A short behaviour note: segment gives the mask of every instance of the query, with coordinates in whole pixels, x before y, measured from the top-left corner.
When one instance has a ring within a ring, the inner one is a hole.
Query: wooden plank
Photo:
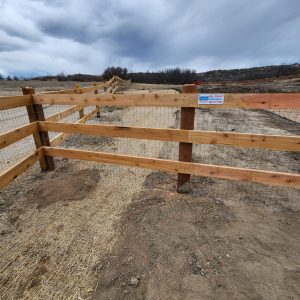
[[[46,118],[47,121],[53,122],[57,122],[78,111],[83,108],[81,107],[83,106],[72,106],[72,107],[66,110],[52,115]]]
[[[118,81],[115,81],[115,83],[114,81],[106,91],[106,93],[113,93],[114,88],[118,86]]]
[[[0,110],[3,110],[15,108],[25,106],[31,105],[33,103],[32,96],[30,95],[24,95],[22,96],[10,96],[0,97]]]
[[[44,151],[43,149],[39,149],[33,153],[11,167],[7,170],[1,173],[0,176],[0,188],[2,189],[15,179],[33,165],[33,164],[39,160],[41,160],[44,155]]]
[[[81,93],[85,93],[102,89],[107,86],[116,79],[112,78],[111,80],[104,83],[105,84],[94,85],[91,87],[80,88],[81,92]],[[76,89],[65,89],[67,90],[62,90],[46,92],[47,93],[41,93],[42,95],[45,94],[74,94],[76,93]]]
[[[125,127],[109,125],[66,123],[39,122],[39,128],[43,131],[48,131],[69,133],[102,136],[127,138],[155,140],[199,144],[209,144],[216,145],[235,146],[249,148],[262,148],[274,150],[291,151],[300,152],[300,136],[265,135],[227,132],[205,131],[171,129],[169,129],[134,127]],[[89,114],[95,114],[96,109]]]
[[[4,148],[36,132],[38,132],[38,123],[36,122],[20,127],[8,132],[4,133],[0,135],[0,149]]]
[[[58,94],[74,94],[75,92],[75,90],[73,89],[66,89],[66,90],[50,91],[51,92],[41,93],[42,94],[53,94],[51,95]]]
[[[60,134],[55,137],[50,141],[50,145],[53,147],[57,146],[62,143],[64,139],[74,132],[68,132],[70,133],[65,132]],[[78,120],[75,124],[73,122],[73,125],[77,125],[81,123],[85,123],[87,120],[91,119],[94,115],[98,113],[100,109],[101,108],[97,107],[93,111],[85,115],[82,119]],[[41,122],[41,124],[47,124],[47,122]],[[46,128],[42,129],[42,126],[40,126],[40,130],[46,130],[44,129]],[[62,130],[58,130],[59,133]],[[65,124],[63,123],[59,123],[60,124]],[[57,124],[57,123],[53,123],[53,124]],[[66,124],[64,125],[68,125],[70,124]]]
[[[45,153],[47,155],[55,157],[61,157],[91,161],[112,164],[151,169],[169,172],[192,174],[192,175],[213,177],[216,178],[233,180],[259,183],[271,185],[276,185],[300,188],[300,175],[296,174],[284,173],[250,169],[244,169],[240,168],[203,164],[188,162],[183,162],[160,159],[149,158],[107,153],[58,148],[44,147]]]
[[[104,84],[92,86],[91,87],[81,88],[83,94],[84,93],[90,92],[94,91],[97,91],[101,89],[105,89],[103,88],[106,87],[110,85],[115,79],[113,77],[111,80],[104,83]]]
[[[48,95],[42,94],[33,95],[33,102],[39,104],[52,104],[87,105],[112,106],[153,106],[176,107],[191,107],[200,108],[223,109],[233,108],[250,109],[300,109],[300,93],[276,93],[272,94],[224,94],[225,96],[224,104],[220,105],[198,105],[198,94],[97,94],[59,95]]]
[[[116,92],[120,87],[120,85],[116,85],[111,92],[112,92],[112,94],[116,93]]]

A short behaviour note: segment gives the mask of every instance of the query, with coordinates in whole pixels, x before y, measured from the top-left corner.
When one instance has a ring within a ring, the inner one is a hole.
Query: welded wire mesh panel
[[[20,108],[15,108],[11,109],[3,110],[0,111],[0,133],[2,133],[7,132],[22,126],[27,125],[29,124],[29,120],[26,107],[18,107]]]
[[[89,105],[91,106],[84,107],[84,114],[87,114],[92,112],[96,107],[95,105]]]
[[[33,153],[35,149],[35,145],[32,135],[25,138],[0,150],[0,172],[4,171],[28,155]],[[0,134],[14,130],[18,128],[29,124],[29,120],[26,107],[21,107],[19,108],[9,109],[0,111]]]
[[[64,111],[65,110],[66,110],[73,106],[67,105],[43,105],[43,109],[45,117],[46,118],[47,118],[53,115]]]
[[[66,148],[79,149],[89,151],[94,151],[128,155],[153,158],[158,158],[174,160],[178,160],[178,146],[180,145],[176,142],[166,142],[162,141],[141,139],[121,138],[110,137],[92,136],[74,134],[70,134],[59,147]]]
[[[43,105],[43,108],[45,116],[46,119],[51,116],[62,112],[71,108],[72,107],[74,106],[70,105]],[[57,121],[60,122],[75,122],[79,120],[80,118],[79,111],[76,111],[71,114]],[[94,108],[95,110],[95,105],[91,106],[84,107],[84,114],[90,113]]]
[[[281,121],[283,117],[284,118],[291,121],[298,122],[299,124],[300,120],[300,111],[298,110],[269,110],[269,111],[282,117],[281,119],[280,117]]]
[[[274,111],[266,110],[225,109],[227,110],[219,109],[196,109],[195,118],[195,130],[224,131],[245,133],[268,134],[296,135],[300,135],[299,111],[273,110]]]
[[[122,126],[144,127],[157,128],[179,128],[180,112],[180,108],[156,107],[102,107],[100,111],[100,118],[89,122],[90,123],[95,123],[111,125]]]
[[[80,120],[80,116],[79,111],[77,111],[60,120],[57,122],[64,123],[75,123],[79,121]],[[95,110],[96,106],[92,105],[94,106],[88,106],[84,108],[84,115],[86,115],[90,113],[94,110]],[[49,132],[49,136],[50,140],[51,140],[56,137],[61,133],[59,132]],[[62,106],[64,111],[72,106]],[[96,113],[93,117],[92,115],[92,119],[96,118]],[[57,109],[61,109],[59,106]],[[88,124],[88,121],[84,123]],[[58,111],[56,113],[60,112],[62,111]],[[54,112],[53,114],[55,114]],[[51,114],[52,116],[52,113]]]
[[[196,162],[209,164],[220,165],[243,168],[248,168],[282,172],[289,172],[296,173],[300,172],[300,152],[284,151],[277,151],[266,149],[235,147],[219,145],[197,145],[193,144],[193,161]]]
[[[33,153],[36,148],[35,145],[34,140],[32,135],[31,135],[19,141],[4,148],[0,150],[0,172],[5,170],[12,166],[13,165],[27,156]]]

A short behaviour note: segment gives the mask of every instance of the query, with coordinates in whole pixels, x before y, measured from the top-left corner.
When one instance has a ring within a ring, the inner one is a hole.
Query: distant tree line
[[[110,80],[112,77],[117,76],[125,80],[128,79],[128,72],[127,68],[117,67],[109,67],[105,69],[102,75],[102,79],[105,80]]]
[[[197,79],[197,74],[195,70],[175,68],[169,68],[164,70],[156,72],[147,72],[129,73],[129,76],[133,82],[141,83],[164,84],[182,84],[193,83],[194,80]]]
[[[62,82],[65,81],[72,81],[83,82],[100,81],[102,80],[102,76],[101,75],[97,75],[81,74],[79,74],[81,73],[68,75],[64,72],[62,72],[55,75],[40,76],[36,77],[35,77],[31,79],[38,80],[46,81],[53,80],[57,80]]]
[[[102,80],[109,80],[114,76],[118,76],[124,79],[130,79],[134,82],[142,83],[165,84],[179,84],[192,83],[196,78],[197,74],[195,70],[175,68],[171,68],[156,72],[143,72],[133,73],[135,72],[128,73],[127,68],[117,67],[109,67],[105,69],[102,75]]]

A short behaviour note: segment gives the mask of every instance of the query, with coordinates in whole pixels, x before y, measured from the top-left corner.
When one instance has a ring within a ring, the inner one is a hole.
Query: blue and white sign
[[[198,104],[206,104],[217,105],[224,104],[224,94],[199,94],[198,97]]]

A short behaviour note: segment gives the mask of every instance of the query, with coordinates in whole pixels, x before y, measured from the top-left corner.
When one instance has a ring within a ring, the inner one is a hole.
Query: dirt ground
[[[108,166],[91,162],[56,159],[56,168],[53,172],[40,173],[38,163],[0,193],[0,299],[9,299],[300,299],[300,245],[299,190],[219,180],[203,177],[192,177],[193,188],[191,194],[176,194],[176,175],[133,168]],[[208,130],[228,130],[240,132],[263,132],[283,134],[300,134],[299,123],[271,112],[261,111],[242,111],[236,112],[228,110],[220,112],[199,111],[196,115],[196,128]],[[227,150],[200,145],[194,152],[195,160],[221,164],[225,163],[298,173],[300,156],[296,153],[244,152],[240,149]],[[129,141],[99,137],[71,136],[63,143],[64,147],[145,155],[164,158],[175,157],[178,149],[172,144],[139,140]],[[93,118],[92,123],[96,123],[178,128],[177,110],[154,111],[149,108],[136,110],[107,108],[102,110],[100,119]],[[131,85],[127,92],[152,92],[159,89],[163,92],[176,92],[176,86]]]

